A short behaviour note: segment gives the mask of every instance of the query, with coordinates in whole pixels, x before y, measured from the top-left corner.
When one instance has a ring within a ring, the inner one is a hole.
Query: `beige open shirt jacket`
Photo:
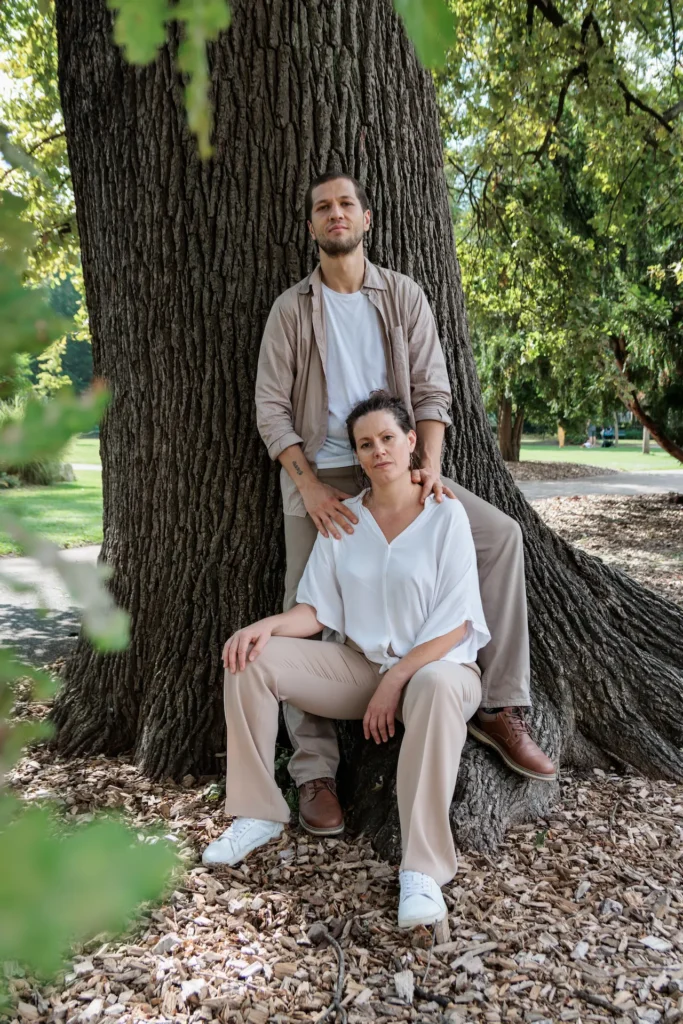
[[[328,419],[328,397],[325,373],[326,345],[320,265],[308,277],[279,296],[269,313],[260,350],[255,393],[258,428],[273,461],[287,448],[298,443],[315,471],[315,458],[327,435]],[[408,276],[375,266],[366,259],[364,280],[361,290],[378,310],[386,356],[389,389],[405,401],[412,421],[433,420],[448,424],[451,395],[445,362],[432,312],[422,289]],[[283,468],[281,480],[285,515],[306,516],[306,510],[296,485]]]

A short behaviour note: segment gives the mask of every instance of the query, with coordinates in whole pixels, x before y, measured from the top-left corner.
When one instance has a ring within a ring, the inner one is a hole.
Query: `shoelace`
[[[511,728],[514,732],[523,733],[528,733],[529,731],[528,724],[521,708],[512,708],[507,714],[508,721]]]
[[[401,894],[405,897],[415,894],[423,894],[421,893],[431,894],[432,886],[430,878],[423,873],[413,873],[401,875]]]
[[[226,838],[233,839],[239,839],[254,823],[257,819],[244,818],[232,824],[221,836],[220,839]]]
[[[335,794],[335,785],[332,780],[324,779],[315,779],[304,784],[308,792],[311,791],[311,798],[315,796],[321,790],[326,789]]]

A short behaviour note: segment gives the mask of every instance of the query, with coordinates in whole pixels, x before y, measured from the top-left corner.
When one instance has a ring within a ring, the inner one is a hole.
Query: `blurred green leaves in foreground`
[[[56,686],[48,674],[22,664],[7,648],[0,648],[0,913],[0,1009],[10,1003],[12,975],[27,972],[39,979],[47,979],[59,969],[72,946],[105,931],[116,931],[125,927],[142,902],[160,897],[177,860],[175,853],[159,836],[140,837],[121,821],[103,817],[78,828],[69,827],[54,811],[17,800],[6,788],[7,777],[28,744],[50,736],[49,722],[13,719],[12,714],[16,688],[31,688],[33,697],[44,701],[53,695]],[[21,359],[44,351],[64,334],[70,324],[53,314],[42,291],[27,286],[24,279],[33,234],[22,217],[25,202],[9,192],[0,192],[0,399],[12,398],[18,385]],[[21,417],[8,421],[0,431],[0,469],[58,455],[73,435],[91,429],[103,415],[108,397],[103,386],[77,397],[67,388],[50,399],[30,398]],[[105,566],[93,567],[65,561],[56,547],[28,529],[21,520],[3,510],[0,501],[0,527],[47,570],[56,570],[83,611],[83,629],[101,652],[126,648],[129,634],[127,614],[117,608],[104,584],[108,572]],[[14,589],[40,591],[40,585],[13,581]],[[2,153],[8,162],[17,155],[6,146]]]
[[[142,843],[126,824],[109,817],[67,831],[53,812],[41,807],[27,807],[6,794],[0,800],[0,906],[0,961],[24,965],[38,978],[46,979],[58,971],[74,942],[86,940],[104,931],[121,932],[141,902],[158,898],[176,859],[171,847],[153,836]]]
[[[407,33],[414,45],[419,58],[424,66],[436,70],[443,66],[448,49],[455,43],[457,22],[454,10],[445,0],[393,0],[394,9],[401,18]]]
[[[166,0],[108,0],[108,5],[115,13],[114,37],[129,62],[142,65],[152,62],[166,40],[167,25],[174,22],[179,26],[181,37],[177,57],[179,68],[185,76],[185,102],[189,128],[196,137],[200,156],[206,160],[211,154],[212,109],[210,101],[210,77],[206,43],[216,40],[220,32],[229,27],[231,19],[230,8],[226,0],[179,0],[175,5]]]

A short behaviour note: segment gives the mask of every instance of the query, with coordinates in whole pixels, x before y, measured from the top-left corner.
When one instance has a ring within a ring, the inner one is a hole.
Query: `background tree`
[[[181,80],[172,66],[178,37],[163,47],[152,66],[126,67],[111,38],[111,19],[102,1],[58,0],[59,74],[79,224],[96,373],[109,381],[113,398],[103,425],[104,557],[116,569],[111,591],[132,616],[132,642],[128,651],[102,658],[80,641],[55,712],[59,749],[66,754],[134,749],[137,762],[155,777],[218,770],[224,739],[219,662],[222,643],[235,628],[279,607],[282,591],[282,540],[277,476],[256,433],[252,392],[262,328],[274,297],[310,270],[314,257],[303,216],[303,197],[311,176],[333,166],[357,175],[371,190],[375,219],[368,250],[371,260],[409,273],[426,288],[441,333],[454,394],[454,428],[448,435],[444,467],[456,479],[517,518],[525,537],[535,702],[532,725],[548,750],[567,764],[604,764],[611,756],[670,779],[682,777],[683,614],[678,608],[553,536],[520,494],[504,468],[483,407],[469,341],[453,239],[434,89],[388,0],[276,5],[264,0],[234,3],[232,25],[210,49],[211,86],[216,108],[212,160],[202,165],[186,125]],[[493,844],[509,822],[547,811],[557,793],[509,774],[482,748],[470,747],[464,759],[453,815],[460,841]],[[398,830],[393,791],[396,744],[371,750],[353,726],[342,727],[353,824],[367,826],[384,853],[395,854]],[[527,32],[523,21],[511,47],[523,49]]]
[[[53,285],[50,291],[50,304],[55,311],[76,321],[78,318],[81,322],[81,327],[66,336],[61,362],[61,369],[76,393],[80,393],[91,385],[93,380],[93,370],[91,344],[87,329],[83,330],[84,304],[82,297],[75,284],[73,276],[67,276]]]
[[[56,36],[53,5],[39,0],[18,0],[14,4],[0,6],[0,72],[3,77],[3,88],[0,92],[0,135],[18,156],[13,162],[3,160],[0,169],[0,185],[23,199],[22,217],[33,229],[31,248],[27,255],[25,278],[30,283],[50,286],[55,311],[74,319],[72,336],[60,338],[37,356],[23,360],[27,389],[34,389],[39,394],[50,394],[71,382],[81,392],[92,380],[92,364],[84,305],[80,301],[83,289],[77,224],[58,85]]]
[[[600,392],[608,384],[672,455],[683,458],[678,421],[682,336],[681,243],[683,239],[683,173],[681,150],[683,10],[679,1],[572,4],[535,0],[499,9],[482,0],[453,0],[460,22],[458,41],[439,80],[439,98],[458,241],[470,313],[475,328],[493,309],[509,318],[527,339],[526,350],[550,346],[559,381],[573,361],[577,366],[575,393],[584,394],[581,378],[588,368]]]
[[[549,274],[546,250],[533,249],[530,237],[528,259],[499,239],[497,231],[486,231],[480,239],[465,241],[464,286],[469,294],[468,312],[476,363],[487,411],[496,418],[499,447],[505,461],[518,461],[525,418],[553,434],[559,427],[584,441],[587,421],[613,417],[614,406],[619,402],[616,387],[618,373],[612,354],[599,344],[584,338],[578,342],[570,332],[568,308],[573,302],[571,260],[563,263],[561,246],[549,247],[556,273]]]

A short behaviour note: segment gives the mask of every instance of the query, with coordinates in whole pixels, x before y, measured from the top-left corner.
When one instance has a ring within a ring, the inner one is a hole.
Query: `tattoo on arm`
[[[296,461],[293,461],[292,465],[296,471],[297,475],[303,475],[303,470],[301,469]]]

